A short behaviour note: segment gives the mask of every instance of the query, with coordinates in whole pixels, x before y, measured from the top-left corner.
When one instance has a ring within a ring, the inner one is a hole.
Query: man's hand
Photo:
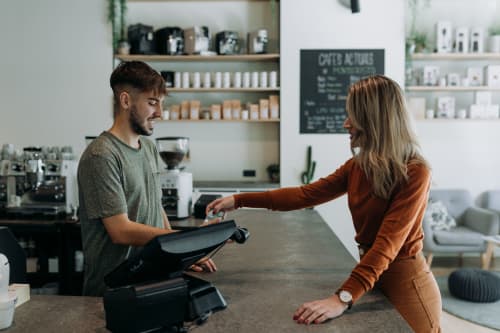
[[[312,324],[310,323],[318,324],[330,319],[340,316],[347,308],[347,304],[341,302],[337,295],[334,295],[328,298],[305,303],[294,312],[293,319],[299,324]]]
[[[195,272],[214,272],[218,269],[213,261],[213,260],[206,257],[200,259],[197,263],[192,265],[189,269]]]

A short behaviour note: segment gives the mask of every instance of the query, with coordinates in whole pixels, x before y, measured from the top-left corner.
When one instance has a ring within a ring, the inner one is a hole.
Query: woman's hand
[[[305,303],[295,311],[293,318],[298,324],[312,324],[310,323],[318,324],[330,319],[340,316],[347,308],[347,304],[341,302],[337,295],[334,295],[328,298]]]
[[[213,260],[206,257],[200,259],[197,263],[193,264],[189,269],[195,272],[214,272],[218,269],[213,261]]]
[[[234,210],[235,206],[234,208],[235,201],[233,196],[226,196],[228,197],[219,198],[213,201],[207,205],[206,210],[206,212],[207,216],[211,210],[213,214],[217,214],[221,211],[225,212],[229,211]]]

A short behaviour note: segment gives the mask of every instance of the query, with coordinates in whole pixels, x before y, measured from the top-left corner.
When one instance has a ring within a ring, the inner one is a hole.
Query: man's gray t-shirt
[[[164,227],[161,211],[161,191],[158,176],[160,162],[159,155],[155,146],[151,141],[140,137],[140,149],[133,148],[121,141],[109,132],[103,132],[100,136],[93,140],[81,156],[78,169],[78,180],[80,207],[79,217],[81,222],[83,250],[85,261],[85,271],[83,291],[83,295],[94,296],[102,296],[106,288],[103,277],[122,262],[135,249],[129,246],[113,244],[102,222],[103,218],[125,213],[129,219],[136,222],[161,228]]]

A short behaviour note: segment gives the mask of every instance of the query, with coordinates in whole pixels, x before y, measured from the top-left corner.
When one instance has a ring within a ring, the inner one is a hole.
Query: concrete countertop
[[[304,302],[326,297],[335,291],[347,277],[356,262],[314,209],[282,213],[251,209],[228,213],[227,219],[234,219],[238,225],[249,228],[252,237],[244,244],[228,244],[213,257],[219,270],[212,274],[197,274],[218,288],[228,303],[227,309],[213,314],[203,326],[196,329],[202,332],[214,333],[223,332],[370,332],[411,332],[409,326],[380,292],[371,292],[361,298],[350,310],[340,317],[320,325],[305,326],[296,324],[292,319],[293,312]],[[101,298],[58,296],[33,296],[29,302],[16,309],[14,324],[7,332],[105,332],[105,322]],[[193,224],[191,220],[174,224],[182,225]]]
[[[228,191],[226,192],[233,191],[239,192],[250,191],[261,191],[275,189],[280,187],[279,183],[275,183],[259,181],[196,181],[196,179],[193,183],[193,187],[195,190],[206,191]]]

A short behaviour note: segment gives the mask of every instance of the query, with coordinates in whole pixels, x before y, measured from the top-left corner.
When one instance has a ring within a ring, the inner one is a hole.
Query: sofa
[[[499,215],[491,211],[475,206],[471,195],[468,190],[460,189],[431,189],[429,196],[429,205],[433,202],[441,202],[446,208],[448,213],[455,221],[456,225],[448,229],[439,229],[434,227],[427,214],[422,223],[424,233],[423,248],[427,263],[431,266],[434,253],[452,253],[460,255],[463,253],[480,253],[482,265],[484,265],[486,258],[485,256],[486,244],[483,237],[487,235],[495,235],[499,233]]]

